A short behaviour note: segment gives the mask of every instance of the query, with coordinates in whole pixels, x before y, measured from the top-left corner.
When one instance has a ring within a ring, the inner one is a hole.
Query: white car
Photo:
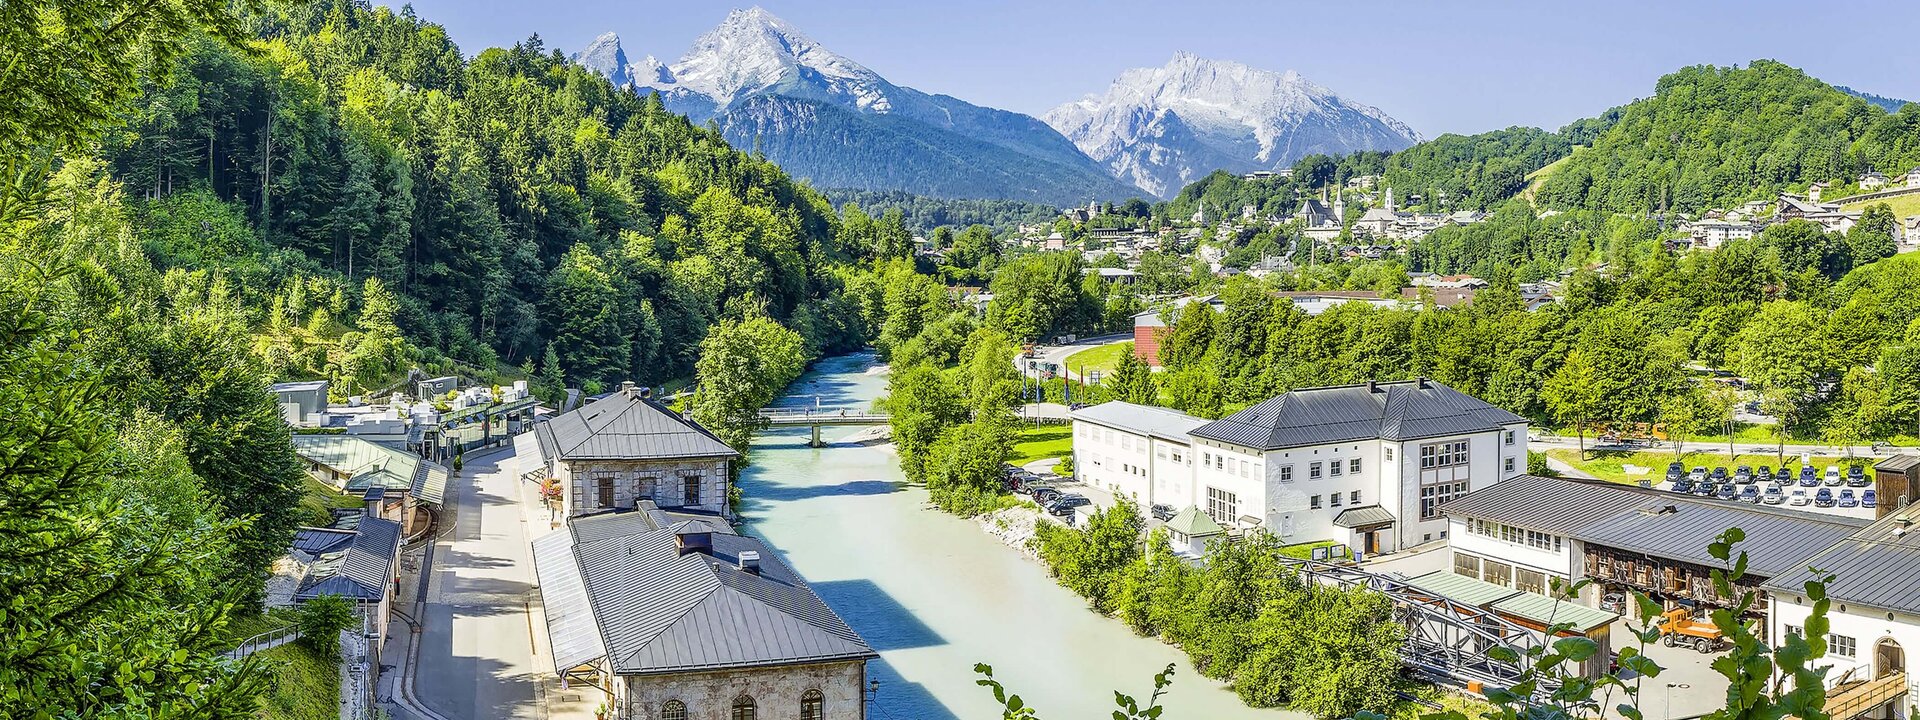
[[[1825,467],[1824,478],[1824,484],[1828,486],[1837,486],[1841,485],[1843,481],[1840,469],[1837,465],[1829,465]]]
[[[1789,495],[1788,502],[1789,505],[1798,506],[1804,506],[1810,503],[1811,499],[1805,490],[1795,490]]]
[[[1777,505],[1782,504],[1786,497],[1779,485],[1775,484],[1767,484],[1760,500],[1765,504],[1772,505]]]

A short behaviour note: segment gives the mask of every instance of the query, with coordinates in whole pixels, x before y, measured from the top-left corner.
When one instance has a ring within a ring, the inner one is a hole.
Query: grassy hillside
[[[337,663],[320,656],[300,643],[292,643],[260,652],[259,656],[271,667],[269,689],[262,697],[258,716],[262,720],[334,720],[339,717],[339,676]]]
[[[1856,203],[1849,203],[1842,206],[1842,210],[1851,211],[1863,210],[1870,205],[1884,203],[1890,206],[1896,218],[1906,218],[1920,213],[1920,193],[1906,195],[1875,201],[1868,201]]]

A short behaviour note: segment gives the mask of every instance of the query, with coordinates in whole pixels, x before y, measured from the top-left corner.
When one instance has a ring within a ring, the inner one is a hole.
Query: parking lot
[[[1698,497],[1779,507],[1800,511],[1831,514],[1868,519],[1875,517],[1878,500],[1869,469],[1860,465],[1845,467],[1830,465],[1822,467],[1790,465],[1777,469],[1766,466],[1726,468],[1682,467],[1678,473],[1671,465],[1663,472],[1666,479],[1650,483],[1652,487]]]

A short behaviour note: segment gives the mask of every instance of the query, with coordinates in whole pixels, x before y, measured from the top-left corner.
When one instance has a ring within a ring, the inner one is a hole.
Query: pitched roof
[[[612,393],[536,425],[534,429],[544,455],[565,460],[590,459],[648,459],[652,458],[737,457],[738,453],[696,423],[631,389]]]
[[[1392,525],[1395,521],[1394,516],[1379,505],[1369,505],[1347,509],[1338,514],[1333,521],[1336,526],[1353,529],[1360,528],[1371,528],[1379,526]]]
[[[556,669],[562,671],[604,657],[614,674],[651,674],[869,658],[877,656],[769,547],[757,539],[713,530],[711,525],[682,521],[659,527],[647,511],[575,518],[568,533],[553,533],[535,540],[535,562],[548,612]],[[678,539],[681,534],[709,536],[711,550],[681,553]],[[744,552],[759,553],[759,573],[741,570],[738,560]]]
[[[1747,553],[1750,572],[1763,578],[1790,571],[1806,559],[1868,523],[1863,519],[1698,497],[1652,489],[1594,481],[1522,475],[1469,494],[1442,507],[1442,512],[1451,516],[1483,519],[1564,536],[1617,549],[1710,566],[1721,564],[1708,555],[1707,548],[1725,530],[1738,526],[1747,538],[1735,550]]]
[[[1226,531],[1209,516],[1202,512],[1195,506],[1190,505],[1181,511],[1166,523],[1166,527],[1172,531],[1181,533],[1189,537],[1204,537],[1219,534]]]
[[[332,528],[301,528],[296,531],[293,547],[317,556],[293,594],[294,599],[304,600],[326,595],[340,595],[368,602],[376,602],[384,596],[393,574],[393,564],[397,558],[401,535],[400,523],[383,519],[358,515],[340,517]]]
[[[1190,442],[1189,434],[1193,429],[1211,422],[1173,409],[1135,404],[1122,401],[1111,401],[1071,411],[1072,418],[1142,435],[1147,435],[1182,443]]]
[[[417,500],[435,505],[442,505],[450,472],[446,467],[426,460],[415,454],[348,435],[326,434],[295,434],[292,439],[297,454],[307,460],[327,467],[348,476],[340,489],[356,493],[371,487],[408,491]]]
[[[1575,631],[1583,633],[1609,624],[1619,617],[1611,613],[1534,593],[1516,590],[1445,570],[1441,570],[1407,580],[1408,584],[1434,594],[1446,597],[1462,603],[1491,610],[1509,616],[1545,625],[1568,623]]]
[[[1834,579],[1825,583],[1828,597],[1846,603],[1902,612],[1920,613],[1920,534],[1910,531],[1915,522],[1920,520],[1920,505],[1909,505],[1863,528],[1797,563],[1788,571],[1772,576],[1764,586],[1772,592],[1799,595],[1804,593],[1805,583],[1832,575]]]
[[[1193,430],[1190,434],[1245,447],[1268,450],[1368,439],[1405,440],[1497,430],[1508,424],[1525,423],[1523,418],[1434,381],[1417,380],[1294,390]]]

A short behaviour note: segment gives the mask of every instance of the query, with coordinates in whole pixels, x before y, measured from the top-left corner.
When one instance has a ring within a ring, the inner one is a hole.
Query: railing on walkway
[[[1852,684],[1844,684],[1829,691],[1829,696],[1825,709],[1832,720],[1848,720],[1868,713],[1908,693],[1907,679],[1904,671],[1886,674],[1874,679]]]
[[[267,631],[248,638],[226,654],[229,658],[238,659],[246,657],[251,654],[287,644],[300,638],[300,631],[297,625],[289,625]]]

